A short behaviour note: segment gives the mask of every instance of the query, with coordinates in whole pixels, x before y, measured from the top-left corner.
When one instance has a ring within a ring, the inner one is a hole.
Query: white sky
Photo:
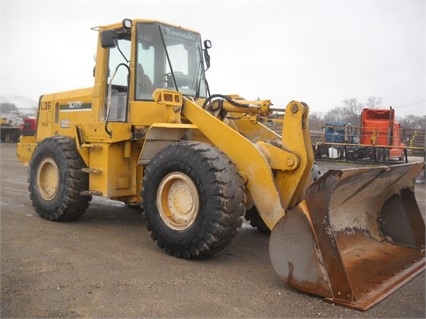
[[[214,45],[210,52],[212,65],[207,75],[212,93],[230,94],[237,93],[248,99],[265,98],[271,99],[275,106],[284,106],[292,99],[308,102],[312,112],[323,113],[339,105],[346,98],[356,98],[363,104],[369,96],[382,97],[382,107],[394,106],[399,117],[411,114],[422,116],[426,114],[425,91],[425,1],[319,1],[123,1],[36,1],[2,0],[0,4],[1,36],[1,75],[0,92],[2,96],[25,96],[37,101],[41,94],[91,86],[97,35],[90,27],[118,22],[125,18],[143,18],[159,20],[199,31],[204,39],[210,39]]]

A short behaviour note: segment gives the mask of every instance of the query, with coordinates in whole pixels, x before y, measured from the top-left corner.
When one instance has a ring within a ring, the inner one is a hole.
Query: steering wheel
[[[180,71],[174,71],[172,75],[172,72],[169,72],[164,75],[166,88],[167,87],[174,87],[173,74],[176,81],[177,86],[180,87],[190,86],[191,85],[193,80],[191,76],[187,75]]]

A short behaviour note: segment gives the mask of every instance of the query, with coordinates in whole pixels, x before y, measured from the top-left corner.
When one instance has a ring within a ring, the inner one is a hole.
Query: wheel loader
[[[313,182],[313,153],[308,124],[308,104],[291,100],[285,108],[275,108],[270,100],[248,100],[238,95],[211,94],[205,75],[210,65],[210,40],[202,41],[198,32],[156,21],[124,19],[121,23],[93,28],[99,34],[93,87],[65,92],[41,95],[39,102],[36,135],[22,137],[17,147],[17,158],[29,166],[29,193],[35,211],[43,218],[53,221],[73,220],[84,214],[93,196],[100,196],[124,202],[128,205],[141,206],[151,237],[170,255],[189,259],[202,258],[222,250],[236,234],[247,211],[254,226],[261,223],[270,231],[270,254],[273,267],[283,281],[292,287],[349,308],[366,310],[425,269],[425,224],[414,196],[414,182],[422,167],[419,163],[361,169],[331,170]],[[278,109],[285,112],[282,134],[276,134],[258,121]]]

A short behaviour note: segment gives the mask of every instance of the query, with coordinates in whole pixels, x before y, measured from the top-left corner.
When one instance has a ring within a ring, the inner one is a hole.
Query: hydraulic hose
[[[242,107],[247,108],[251,106],[247,104],[243,104],[236,101],[230,97],[225,95],[219,94],[214,94],[210,96],[204,101],[202,108],[203,106],[203,109],[206,109],[207,105],[213,100],[216,99],[220,99],[225,100],[231,104],[237,107]]]

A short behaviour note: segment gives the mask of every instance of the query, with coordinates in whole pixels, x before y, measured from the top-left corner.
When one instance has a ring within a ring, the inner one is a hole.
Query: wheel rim
[[[158,187],[157,198],[157,205],[160,216],[167,226],[175,230],[186,230],[193,224],[198,214],[199,208],[199,197],[197,189],[193,181],[185,174],[179,172],[175,172],[165,176]]]
[[[58,191],[59,181],[59,171],[58,167],[53,159],[49,158],[45,158],[38,167],[37,176],[37,183],[38,189],[42,198],[46,200],[50,200],[54,198]]]

